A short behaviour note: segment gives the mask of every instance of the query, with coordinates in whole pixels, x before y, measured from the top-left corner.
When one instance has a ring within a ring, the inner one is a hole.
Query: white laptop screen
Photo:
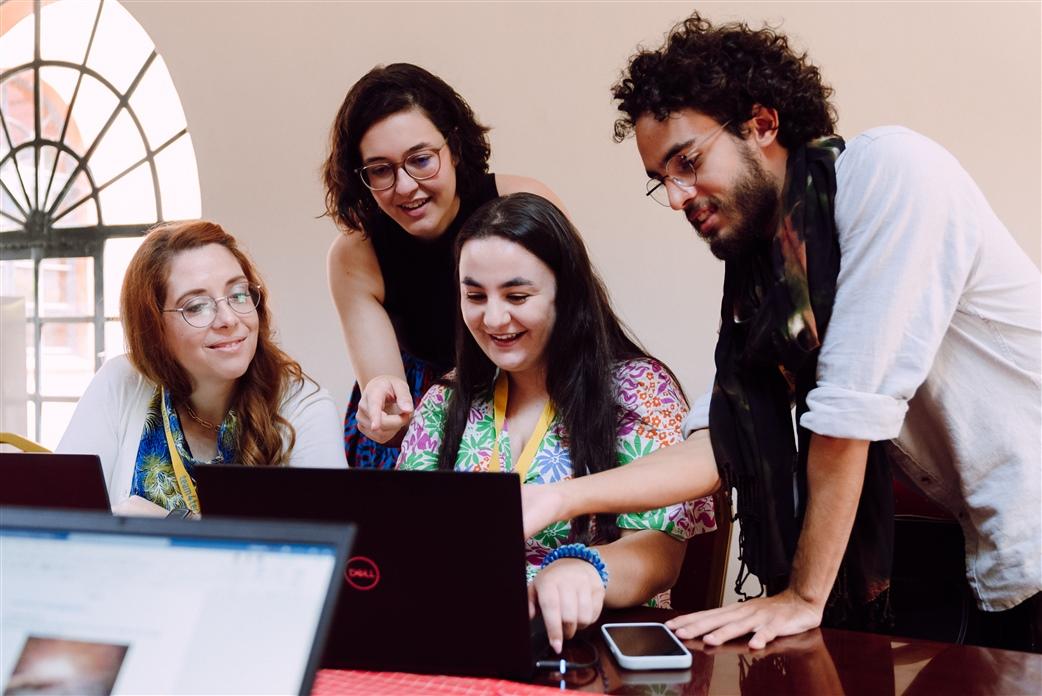
[[[50,532],[5,527],[0,538],[0,693],[144,694],[149,693],[288,693],[299,691],[336,562],[336,548],[320,544],[244,542],[240,540],[111,533]]]

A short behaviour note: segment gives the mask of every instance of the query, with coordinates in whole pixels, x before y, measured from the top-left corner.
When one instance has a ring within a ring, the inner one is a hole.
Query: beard
[[[779,194],[775,185],[754,155],[751,147],[743,142],[739,148],[742,164],[742,170],[728,201],[715,198],[709,200],[727,220],[731,221],[729,225],[720,229],[708,241],[711,253],[719,259],[726,261],[744,257],[773,237],[777,226],[777,214],[779,207]]]

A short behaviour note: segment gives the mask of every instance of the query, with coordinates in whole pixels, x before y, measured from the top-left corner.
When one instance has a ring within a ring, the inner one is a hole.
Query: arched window
[[[200,197],[195,156],[183,109],[167,68],[147,34],[127,10],[114,0],[1,0],[0,5],[0,293],[8,305],[24,305],[26,360],[26,418],[21,429],[7,415],[1,429],[21,431],[53,448],[67,424],[77,399],[104,358],[124,350],[118,315],[118,297],[124,271],[145,230],[156,222],[200,217]],[[4,383],[5,410],[15,386]],[[6,371],[11,363],[9,349],[3,359]]]

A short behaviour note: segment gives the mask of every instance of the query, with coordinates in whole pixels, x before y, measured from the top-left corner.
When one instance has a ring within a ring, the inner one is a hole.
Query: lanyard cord
[[[167,394],[164,386],[161,397],[162,403],[162,412],[165,435],[174,472],[174,479],[181,496],[189,510],[196,514],[201,513],[194,483],[189,475],[175,443],[170,422],[170,414],[167,408]]]
[[[500,437],[504,427],[508,400],[508,379],[504,371],[500,371],[495,383],[493,403],[494,415],[494,439],[491,458],[488,471],[497,472],[502,470],[501,458],[499,448]],[[520,475],[521,483],[525,481],[535,455],[547,432],[555,414],[549,397],[543,408],[538,421],[513,470]]]

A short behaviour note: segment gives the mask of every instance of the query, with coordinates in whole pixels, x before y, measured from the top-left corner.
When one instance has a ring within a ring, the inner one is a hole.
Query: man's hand
[[[357,417],[358,426],[363,435],[376,442],[384,444],[395,438],[408,424],[414,408],[411,392],[406,382],[400,378],[388,375],[380,375],[370,380],[363,391],[358,408]]]
[[[564,501],[557,482],[546,484],[532,484],[522,486],[522,503],[524,539],[531,538],[551,524],[564,519]]]
[[[666,623],[683,639],[701,636],[706,644],[718,645],[742,635],[754,634],[748,643],[750,648],[761,649],[776,637],[796,634],[820,626],[824,606],[834,582],[850,535],[864,479],[869,443],[865,441],[828,437],[812,434],[807,465],[808,487],[807,510],[798,542],[788,589],[772,597],[765,597],[676,618]]]
[[[754,649],[761,649],[777,637],[797,634],[818,627],[821,623],[823,608],[804,600],[789,589],[774,596],[759,598],[718,608],[677,617],[665,623],[682,639],[701,638],[709,645],[720,645],[734,638],[752,633],[748,646]]]
[[[535,616],[537,605],[542,614],[550,645],[559,655],[563,645],[563,640],[572,638],[578,631],[594,623],[600,615],[604,602],[605,588],[597,571],[592,564],[584,560],[568,558],[555,561],[539,572],[528,588],[529,612],[531,618]]]

